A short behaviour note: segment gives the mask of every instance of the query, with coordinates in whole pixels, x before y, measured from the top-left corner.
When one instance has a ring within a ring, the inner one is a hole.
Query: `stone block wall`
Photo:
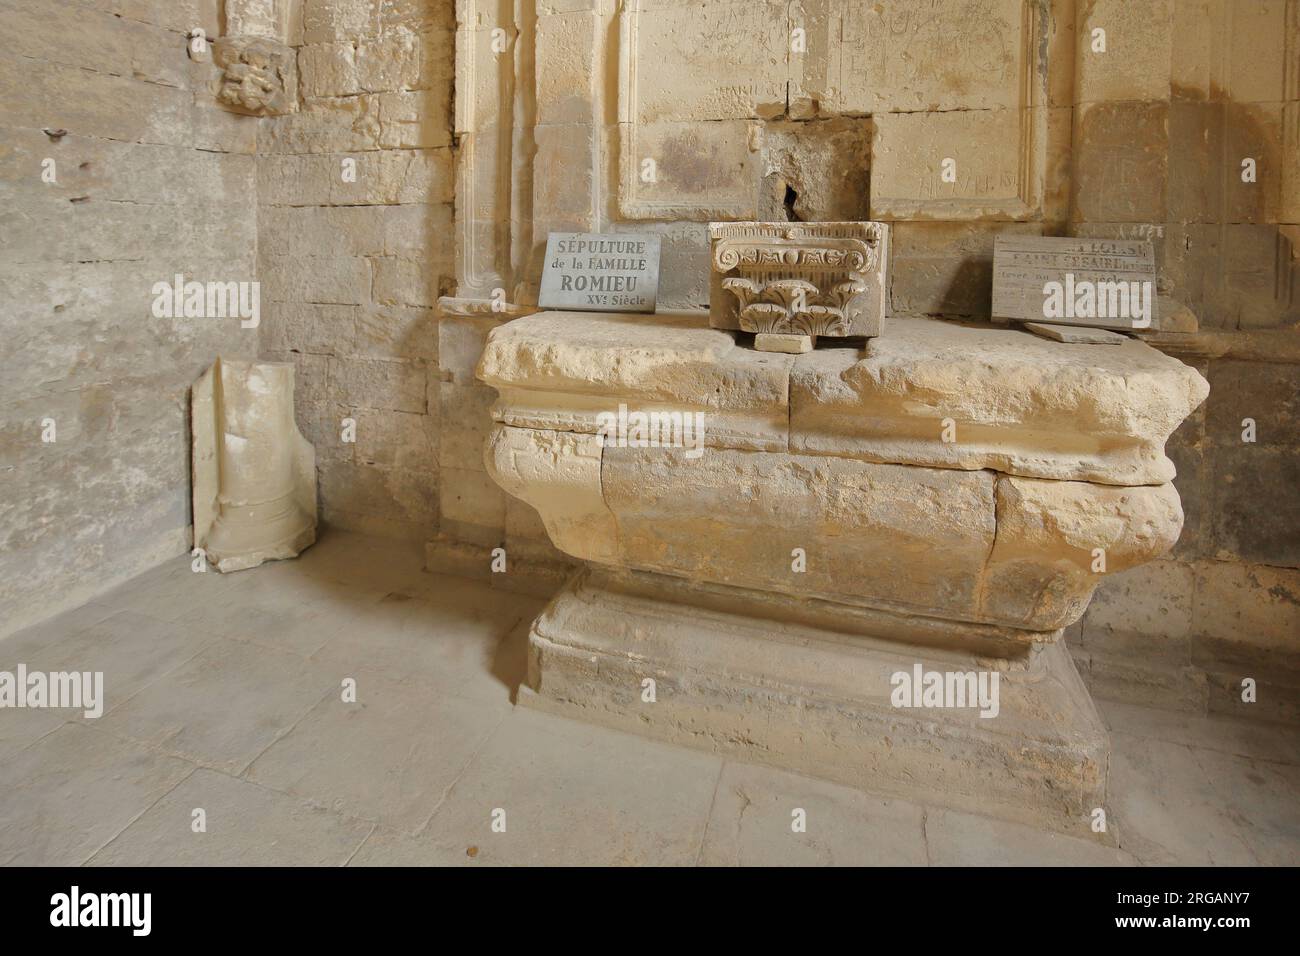
[[[430,566],[472,572],[507,585],[529,576],[489,574],[493,548],[550,582],[565,568],[533,509],[503,494],[483,469],[482,446],[495,393],[473,377],[490,329],[532,308],[545,238],[551,230],[654,232],[663,236],[661,307],[692,310],[707,305],[709,219],[889,219],[893,222],[892,313],[984,321],[989,315],[993,241],[1002,232],[1151,238],[1166,298],[1195,312],[1202,329],[1175,350],[1211,380],[1211,399],[1170,441],[1187,522],[1180,543],[1164,561],[1108,581],[1069,638],[1081,670],[1098,693],[1198,711],[1239,708],[1241,678],[1260,681],[1254,715],[1291,718],[1300,681],[1300,518],[1296,503],[1300,377],[1300,0],[704,0],[289,0],[267,3],[297,62],[291,111],[261,118],[230,114],[213,101],[213,65],[186,56],[186,33],[222,34],[218,0],[0,0],[0,73],[10,94],[0,99],[3,317],[0,472],[6,482],[0,593],[5,630],[78,601],[189,545],[187,387],[217,353],[294,362],[299,425],[317,449],[323,519],[334,526],[430,541]],[[262,326],[247,331],[235,320],[154,320],[148,290],[178,272],[199,279],[261,281]],[[57,182],[41,181],[43,160],[55,160]],[[40,442],[44,420],[55,421],[57,441]]]
[[[453,150],[451,120],[454,69],[453,10],[449,0],[302,0],[300,27],[288,39],[297,50],[300,104],[296,113],[259,120],[257,175],[259,271],[267,304],[262,340],[263,357],[296,363],[298,422],[317,452],[322,519],[333,526],[425,541],[438,530],[440,408],[447,388],[438,372],[437,298],[452,291]],[[469,415],[480,408],[459,408],[453,414]]]
[[[1300,149],[1300,5],[1286,0],[1160,0],[1144,5],[1098,0],[1079,5],[1070,229],[1080,235],[1152,239],[1165,295],[1189,307],[1200,321],[1200,342],[1177,354],[1207,377],[1212,387],[1208,402],[1178,430],[1168,443],[1186,516],[1182,537],[1168,559],[1107,581],[1071,637],[1082,673],[1098,694],[1196,711],[1227,711],[1284,719],[1300,718],[1300,508],[1293,490],[1300,478],[1300,209]],[[1257,702],[1243,703],[1241,682],[1248,677],[1258,682]],[[1105,30],[1106,52],[1096,49],[1098,28]]]
[[[189,58],[187,35],[197,28],[219,36],[218,0],[0,0],[0,267],[0,586],[0,635],[82,602],[190,546],[188,387],[217,354],[252,357],[258,352],[258,330],[241,328],[239,318],[158,318],[153,313],[153,285],[183,274],[187,280],[234,282],[256,280],[256,122],[219,109],[207,88],[213,64]]]

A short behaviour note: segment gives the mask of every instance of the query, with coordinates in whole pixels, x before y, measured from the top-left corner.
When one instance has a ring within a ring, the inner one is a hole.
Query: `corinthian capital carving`
[[[888,254],[888,225],[871,222],[795,223],[738,222],[709,224],[712,266],[711,323],[714,327],[765,333],[839,337],[880,335],[883,314]]]

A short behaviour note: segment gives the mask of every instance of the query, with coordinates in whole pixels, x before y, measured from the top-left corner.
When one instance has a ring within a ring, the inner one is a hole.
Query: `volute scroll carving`
[[[711,295],[711,326],[757,333],[836,337],[880,335],[888,254],[888,225],[874,222],[796,223],[710,223],[712,276]]]

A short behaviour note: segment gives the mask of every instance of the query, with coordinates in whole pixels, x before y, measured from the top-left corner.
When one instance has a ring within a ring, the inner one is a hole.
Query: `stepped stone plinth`
[[[1011,329],[897,317],[866,346],[786,354],[755,352],[701,316],[542,312],[495,329],[479,364],[478,378],[500,391],[485,460],[500,486],[537,509],[555,546],[585,564],[531,628],[529,680],[520,697],[530,705],[867,788],[1088,832],[1092,810],[1105,805],[1109,738],[1061,640],[1105,575],[1152,561],[1176,543],[1184,517],[1163,443],[1209,392],[1196,371],[1136,340],[1108,347],[1063,344]],[[672,423],[699,414],[704,427],[693,446],[675,446]],[[659,428],[611,431],[611,415],[636,413]],[[903,687],[930,675],[946,685],[935,698]],[[975,678],[998,690],[996,707],[974,701]],[[949,699],[963,685],[972,699]]]

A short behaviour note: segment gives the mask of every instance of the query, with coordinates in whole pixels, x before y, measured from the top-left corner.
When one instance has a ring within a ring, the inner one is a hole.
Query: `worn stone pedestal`
[[[502,489],[536,507],[556,548],[588,564],[534,623],[526,703],[871,789],[1088,834],[1092,811],[1105,805],[1108,738],[1061,642],[1062,630],[1080,618],[1102,576],[1158,558],[1175,543],[1184,519],[1163,442],[1209,391],[1197,372],[1135,340],[1107,348],[1051,342],[1023,331],[900,318],[867,346],[778,355],[737,347],[729,332],[705,328],[703,317],[538,313],[493,330],[478,375],[500,391],[485,464]],[[964,698],[895,696],[911,675],[961,686],[968,677],[999,689],[990,708]],[[650,422],[650,429],[610,429],[617,420]]]
[[[1104,804],[1109,741],[1104,726],[1063,645],[1052,633],[1014,658],[994,658],[938,645],[956,640],[1001,642],[1003,629],[977,625],[962,627],[862,609],[853,610],[716,585],[695,584],[665,575],[592,569],[579,572],[535,621],[530,634],[528,683],[518,700],[528,706],[888,794],[926,800],[1083,834],[1090,832],[1091,810]],[[999,672],[997,715],[981,718],[979,710],[894,707],[894,674],[917,672]]]

